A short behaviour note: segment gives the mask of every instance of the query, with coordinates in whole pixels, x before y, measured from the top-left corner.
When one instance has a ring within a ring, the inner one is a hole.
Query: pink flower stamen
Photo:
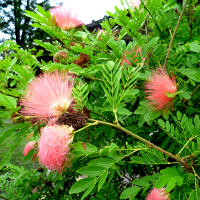
[[[23,114],[27,116],[33,116],[38,118],[39,120],[43,121],[47,121],[50,119],[55,118],[62,114],[66,112],[73,101],[72,94],[73,82],[73,78],[69,75],[67,73],[61,72],[55,71],[57,72],[50,73],[46,73],[38,77],[31,82],[28,86],[27,91],[22,100],[21,99],[22,110],[22,114]]]
[[[147,200],[170,200],[169,196],[168,192],[167,194],[164,188],[160,189],[153,188],[148,195],[146,199]]]
[[[25,145],[23,153],[25,157],[32,149],[36,148],[35,147],[36,142],[35,141],[31,141],[29,142]]]
[[[51,170],[58,171],[59,173],[62,172],[63,168],[67,161],[67,156],[70,149],[69,145],[72,141],[72,136],[73,128],[68,126],[63,125],[61,126],[57,125],[53,125],[53,126],[48,125],[41,130],[41,136],[38,145],[38,155],[40,163],[44,166]]]
[[[64,30],[68,30],[74,28],[83,24],[83,22],[82,21],[77,19],[77,17],[72,15],[71,10],[66,8],[67,7],[61,6],[57,6],[59,7],[55,7],[50,10],[50,12],[55,21],[55,24],[59,27]]]
[[[176,82],[175,78],[170,78],[165,69],[161,68],[160,68],[156,70],[158,71],[154,71],[148,81],[145,85],[145,91],[148,96],[147,95],[147,99],[151,102],[150,103],[155,109],[160,110],[167,107],[168,106],[172,103],[173,99],[172,97],[169,97],[170,93],[173,97],[173,94],[175,94],[177,90]]]

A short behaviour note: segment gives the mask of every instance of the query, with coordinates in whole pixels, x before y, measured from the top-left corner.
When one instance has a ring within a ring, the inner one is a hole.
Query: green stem
[[[196,91],[200,88],[200,83],[194,90],[191,95],[192,97]]]
[[[97,120],[96,122],[89,124],[81,128],[76,131],[73,132],[73,134],[75,134],[91,126],[98,125],[98,124]]]
[[[115,123],[118,125],[119,124],[117,114],[117,109],[114,109],[113,107],[113,111],[115,118]]]
[[[17,112],[15,113],[19,116],[14,117],[14,119],[16,119],[20,118],[21,119],[28,120],[33,119],[38,117],[36,116],[25,116]]]
[[[175,160],[184,166],[187,170],[191,171],[191,166],[187,165],[187,164],[183,159],[178,157],[163,149],[159,147],[147,140],[139,136],[128,130],[124,128],[118,124],[117,125],[112,123],[98,120],[93,119],[89,119],[89,121],[91,121],[96,122],[96,123],[105,125],[110,126],[117,129],[121,130],[121,131],[126,133],[126,134],[130,135],[135,138],[144,143],[150,147],[155,149],[161,152],[166,155]]]
[[[200,135],[195,135],[197,136],[194,136],[190,138],[189,139],[182,148],[177,155],[179,155],[186,147],[192,140],[200,136]]]
[[[193,173],[198,180],[200,180],[200,178],[196,172],[193,167],[192,168],[191,166]]]

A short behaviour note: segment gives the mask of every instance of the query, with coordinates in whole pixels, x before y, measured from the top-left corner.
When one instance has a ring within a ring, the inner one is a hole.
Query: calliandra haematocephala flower
[[[29,152],[35,148],[36,142],[37,141],[31,141],[27,143],[24,148],[23,155],[26,156]]]
[[[135,6],[138,10],[141,3],[141,1],[139,0],[131,0],[132,7],[135,8]]]
[[[63,72],[54,71],[56,72],[46,73],[36,78],[29,83],[26,93],[21,100],[20,104],[22,105],[21,113],[27,116],[31,116],[36,117],[40,121],[48,121],[56,118],[66,112],[72,107],[73,98],[72,96],[73,80],[73,76]]]
[[[67,8],[64,6],[58,6],[51,9],[50,8],[50,12],[53,18],[54,23],[59,27],[64,30],[67,30],[75,28],[75,27],[83,25],[83,22],[81,20],[77,19],[77,16],[72,14],[71,10]]]
[[[38,145],[38,152],[39,162],[44,166],[50,170],[56,171],[60,173],[61,173],[64,167],[67,163],[67,156],[69,152],[70,148],[69,145],[71,144],[73,137],[72,135],[73,129],[72,127],[65,125],[56,125],[50,126],[52,125],[47,125],[47,126],[41,129],[41,136]]]
[[[161,110],[167,108],[172,102],[176,94],[177,89],[176,82],[175,78],[174,77],[171,79],[168,74],[166,70],[163,68],[159,68],[155,71],[153,71],[151,75],[145,85],[145,91],[147,95],[147,99],[150,101],[150,105],[151,105],[157,110]]]
[[[136,63],[138,62],[138,58],[141,58],[144,63],[145,60],[146,59],[141,56],[141,49],[140,47],[136,47],[130,51],[125,51],[122,58],[121,63],[121,65],[125,65],[123,64],[126,63],[129,65],[132,65],[130,61],[128,60],[127,59],[127,54],[130,58],[131,56],[132,61],[133,59],[135,64]]]
[[[96,37],[97,39],[102,40],[102,36],[105,35],[105,31],[101,29],[100,29]]]
[[[160,189],[153,188],[148,195],[146,199],[147,200],[170,200],[169,196],[168,192],[167,194],[164,188]]]
[[[36,141],[31,141],[27,143],[24,148],[23,155],[25,156],[32,150],[36,148]],[[35,152],[32,158],[32,160],[35,160],[37,158],[37,154]]]

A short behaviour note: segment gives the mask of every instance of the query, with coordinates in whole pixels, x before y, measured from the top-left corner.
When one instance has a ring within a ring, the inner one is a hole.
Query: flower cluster
[[[56,125],[55,122],[62,114],[67,112],[72,109],[73,98],[72,97],[73,77],[65,73],[56,71],[52,73],[45,73],[32,81],[29,85],[26,93],[21,101],[22,108],[21,112],[25,115],[35,117],[37,121],[42,122],[48,123],[47,126],[41,129],[41,135],[40,139],[38,143],[38,158],[40,163],[44,166],[51,170],[58,171],[60,174],[66,163],[69,150],[69,145],[72,140],[72,135],[73,129],[71,126],[63,125]],[[26,156],[30,150],[35,149],[36,141],[31,141],[25,146],[24,151],[24,156]]]
[[[143,60],[141,61],[145,61],[145,58],[142,58],[141,53],[141,48],[139,47],[137,48],[135,48],[130,51],[125,51],[121,61],[121,65],[123,65],[125,63],[129,64],[127,65],[132,65],[130,61],[127,60],[127,54],[129,57],[132,56],[131,59],[135,61],[133,62],[137,63],[138,59],[137,58],[139,57]]]

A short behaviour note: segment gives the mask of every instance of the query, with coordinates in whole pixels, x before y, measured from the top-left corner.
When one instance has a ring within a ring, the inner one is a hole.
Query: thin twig
[[[143,1],[144,0],[141,0],[141,2],[144,8],[149,14],[153,20],[156,26],[162,37],[163,37],[163,34],[156,20],[149,10],[145,5]]]
[[[171,39],[169,45],[167,54],[163,65],[163,68],[166,68],[167,63],[170,53],[170,52],[173,42],[174,39],[179,26],[181,20],[184,13],[184,11],[186,7],[188,0],[186,0],[185,3],[185,4],[180,15],[176,26]]]
[[[89,128],[87,127],[93,126],[98,124],[97,120],[96,122],[89,124],[73,132],[73,134],[75,134],[83,130]]]
[[[191,141],[200,136],[200,135],[195,135],[197,136],[194,136],[188,139],[188,140],[182,148],[177,155],[179,155],[187,146]]]
[[[192,97],[196,91],[200,88],[200,83],[194,90],[191,95]]]
[[[200,179],[200,178],[192,166],[193,173],[198,179],[199,181]]]
[[[112,123],[98,120],[93,119],[89,119],[89,121],[96,122],[98,122],[98,124],[101,124],[113,127],[122,131],[123,132],[124,132],[130,135],[135,138],[144,143],[150,147],[155,149],[161,152],[166,155],[175,160],[184,166],[187,170],[191,172],[191,166],[188,165],[182,158],[178,157],[163,149],[159,147],[147,140],[139,136],[124,128],[118,124],[117,125]]]

